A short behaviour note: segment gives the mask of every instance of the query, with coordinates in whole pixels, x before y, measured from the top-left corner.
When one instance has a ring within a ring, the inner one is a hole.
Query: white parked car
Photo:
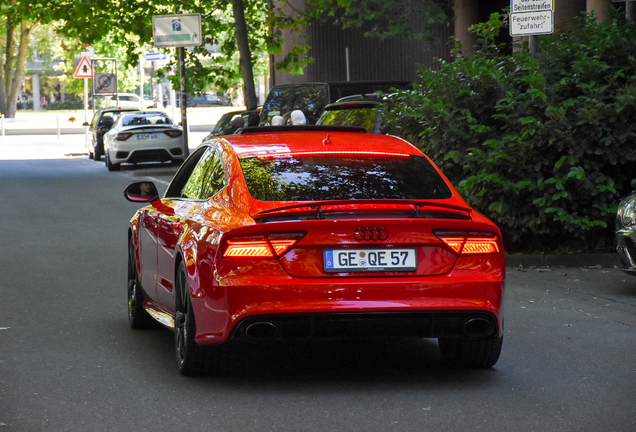
[[[153,111],[122,113],[107,134],[103,136],[105,161],[109,171],[119,170],[121,163],[156,162],[163,162],[167,161],[182,162],[184,158],[183,145],[183,132],[181,126],[175,124],[166,113]]]

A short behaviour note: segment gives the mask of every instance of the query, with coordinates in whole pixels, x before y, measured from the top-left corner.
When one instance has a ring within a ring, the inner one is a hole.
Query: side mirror
[[[139,203],[150,202],[158,199],[158,192],[156,187],[153,182],[147,181],[143,182],[139,182],[133,183],[127,186],[123,191],[124,195],[127,200],[132,202]]]
[[[81,125],[84,126],[89,126],[91,125],[87,122],[85,122]]]

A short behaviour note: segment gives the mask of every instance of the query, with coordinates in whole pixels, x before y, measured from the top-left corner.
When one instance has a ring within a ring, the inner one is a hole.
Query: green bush
[[[63,101],[59,101],[53,102],[48,104],[47,110],[75,110],[84,108],[84,103],[82,99],[76,98],[71,99]]]
[[[438,71],[422,69],[413,91],[401,91],[394,97],[396,108],[387,113],[385,120],[389,132],[404,137],[418,146],[437,163],[469,203],[501,226],[507,251],[607,251],[613,249],[614,241],[613,231],[616,208],[621,197],[631,191],[630,180],[636,177],[636,123],[632,118],[636,108],[636,27],[618,16],[599,24],[591,17],[581,17],[560,33],[539,38],[540,51],[536,57],[529,56],[526,46],[507,56],[494,41],[501,28],[506,26],[506,18],[494,13],[488,22],[474,26],[482,49],[468,57],[458,56],[455,62],[442,64]]]

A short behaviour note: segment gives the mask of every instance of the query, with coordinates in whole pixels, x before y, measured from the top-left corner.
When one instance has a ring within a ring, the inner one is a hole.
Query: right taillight
[[[452,232],[447,232],[439,231],[434,234],[455,252],[460,255],[491,254],[500,253],[501,249],[501,243],[498,233],[482,232],[470,232],[466,233]]]
[[[177,138],[181,136],[182,135],[182,131],[178,130],[167,130],[162,132],[172,138]]]

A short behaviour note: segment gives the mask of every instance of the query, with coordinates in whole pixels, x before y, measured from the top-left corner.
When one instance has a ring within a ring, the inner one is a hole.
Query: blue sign
[[[145,55],[145,59],[148,61],[154,61],[165,60],[167,59],[167,55],[164,53],[148,53]]]

